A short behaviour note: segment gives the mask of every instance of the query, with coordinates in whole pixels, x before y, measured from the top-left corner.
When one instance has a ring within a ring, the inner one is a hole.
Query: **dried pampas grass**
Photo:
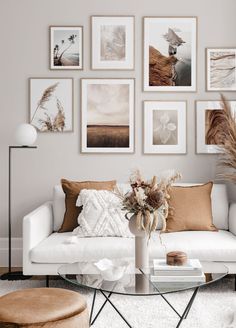
[[[218,166],[227,170],[216,175],[218,179],[224,179],[236,183],[236,120],[235,113],[232,113],[231,107],[229,103],[223,95],[221,95],[222,109],[217,115],[217,122],[215,122],[217,131],[217,136],[218,140],[221,140],[221,144],[218,146],[223,150],[219,157],[219,161]]]
[[[41,109],[48,110],[43,106],[49,101],[53,94],[59,83],[60,82],[58,82],[54,84],[45,89],[39,101],[38,102],[37,107],[33,115],[30,123],[32,123],[39,108],[43,108]]]

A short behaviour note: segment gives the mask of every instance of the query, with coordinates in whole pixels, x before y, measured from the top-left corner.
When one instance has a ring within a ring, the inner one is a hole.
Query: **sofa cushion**
[[[62,225],[58,231],[60,233],[73,231],[78,225],[77,219],[83,207],[77,207],[76,202],[81,190],[85,189],[106,190],[114,190],[116,184],[116,180],[108,181],[72,181],[64,179],[61,179],[62,188],[65,194],[65,206],[66,208]]]
[[[211,198],[211,194],[213,183],[209,181],[207,184],[187,187],[185,186],[174,186],[170,189],[169,194],[170,197],[168,201],[169,205],[169,213],[167,219],[166,232],[189,231],[217,231],[216,227],[213,224],[212,211]]]
[[[54,225],[53,227],[54,231],[58,231],[60,228],[63,222],[65,211],[65,195],[64,193],[61,185],[55,185],[53,189],[53,207],[54,221]],[[121,183],[117,184],[118,191],[124,194],[131,190],[131,188],[129,184],[125,183]]]
[[[228,219],[228,211],[229,205],[227,195],[226,185],[222,184],[213,184],[212,192],[211,196],[212,204],[212,210],[213,222],[215,226],[219,229],[224,230],[228,230],[229,226]],[[65,195],[62,189],[61,185],[55,185],[53,193],[53,201],[54,223],[54,231],[58,231],[62,224],[65,212]],[[117,185],[121,192],[124,193],[128,192],[130,189],[130,185],[126,183],[118,183]],[[187,186],[198,185],[193,183],[179,183],[174,185],[183,186]],[[161,227],[159,222],[158,229],[162,228]]]
[[[79,237],[104,237],[108,236],[121,237],[133,237],[129,229],[127,220],[125,217],[125,212],[122,208],[121,199],[113,192],[106,190],[82,190],[79,195],[77,199],[76,206],[83,208],[78,218],[78,222],[79,226],[73,230],[73,234]]]
[[[134,238],[110,237],[103,237],[81,238],[73,237],[71,233],[54,233],[31,250],[30,255],[31,261],[37,263],[72,263],[77,261],[81,262],[86,261],[96,261],[102,258],[110,258],[133,257],[134,251]],[[227,231],[221,230],[218,232],[200,231],[182,232],[161,234],[162,241],[166,248],[160,243],[159,232],[155,232],[151,238],[149,247],[150,251],[150,257],[153,258],[165,257],[166,252],[177,250],[183,251],[187,253],[189,258],[198,258],[207,261],[222,261],[226,262],[235,261],[236,255],[236,247],[235,236]]]

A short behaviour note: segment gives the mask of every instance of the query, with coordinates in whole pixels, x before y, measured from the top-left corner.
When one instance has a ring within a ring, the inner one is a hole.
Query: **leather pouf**
[[[89,323],[88,314],[86,301],[84,299],[79,293],[64,289],[54,288],[35,288],[31,289],[27,289],[16,291],[0,297],[0,328],[19,328],[24,327],[31,328],[35,327],[52,328],[89,328]]]

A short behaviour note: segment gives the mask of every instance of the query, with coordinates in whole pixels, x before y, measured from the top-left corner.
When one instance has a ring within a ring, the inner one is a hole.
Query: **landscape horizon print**
[[[82,111],[82,152],[88,152],[92,153],[103,152],[107,153],[110,152],[133,152],[134,148],[134,79],[81,79]]]
[[[196,91],[196,54],[197,32],[197,17],[144,17],[144,91],[166,91],[171,92],[175,91],[184,92],[188,91],[192,92]]]

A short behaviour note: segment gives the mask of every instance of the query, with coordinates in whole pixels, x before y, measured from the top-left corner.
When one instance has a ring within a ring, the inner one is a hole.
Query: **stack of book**
[[[151,281],[159,284],[163,287],[167,286],[170,287],[187,287],[193,285],[197,285],[205,282],[205,276],[202,270],[201,262],[197,259],[189,259],[185,265],[179,266],[173,266],[167,265],[166,260],[162,259],[153,259],[153,270],[151,273]]]

